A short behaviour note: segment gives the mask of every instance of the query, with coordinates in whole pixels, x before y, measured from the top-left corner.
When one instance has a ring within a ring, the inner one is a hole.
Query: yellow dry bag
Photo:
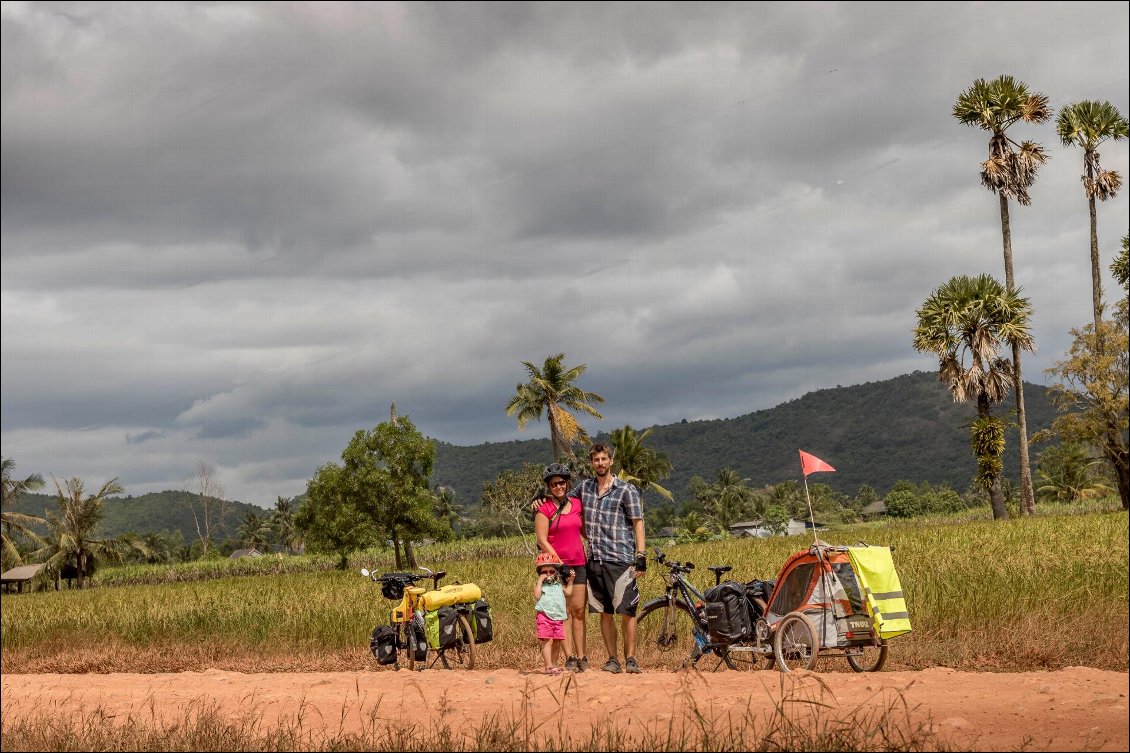
[[[444,606],[462,603],[472,603],[479,600],[482,596],[481,591],[477,585],[471,583],[445,586],[441,589],[427,592],[421,596],[422,606],[427,611],[432,611]]]

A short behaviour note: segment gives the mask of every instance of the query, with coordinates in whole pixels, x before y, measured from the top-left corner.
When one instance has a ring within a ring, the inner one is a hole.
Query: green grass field
[[[362,565],[390,570],[389,554],[375,552],[353,558],[349,571],[334,570],[330,557],[265,558],[249,563],[193,563],[185,566],[108,569],[99,574],[95,589],[3,595],[0,645],[4,672],[164,672],[214,668],[244,671],[352,670],[376,667],[367,647],[372,626],[385,619],[390,605],[357,571]],[[892,640],[888,669],[916,669],[934,666],[1020,672],[1076,665],[1125,671],[1128,663],[1128,519],[1125,511],[1051,515],[1005,521],[968,520],[845,527],[822,535],[835,544],[872,543],[892,546],[911,614],[913,633]],[[531,598],[533,571],[520,539],[453,543],[419,549],[418,563],[449,572],[446,581],[477,582],[493,606],[496,624],[495,641],[479,647],[479,666],[527,668],[539,665]],[[738,579],[774,578],[786,557],[812,543],[808,536],[764,540],[738,539],[674,546],[652,540],[674,559],[694,561],[700,567],[692,581],[702,588],[713,583],[705,565],[731,564]],[[642,584],[644,600],[663,592],[654,564]],[[603,661],[596,619],[588,620],[589,654]],[[847,671],[846,661],[828,659],[820,671]],[[645,667],[657,659],[641,648],[640,661]],[[259,574],[226,575],[246,567]]]

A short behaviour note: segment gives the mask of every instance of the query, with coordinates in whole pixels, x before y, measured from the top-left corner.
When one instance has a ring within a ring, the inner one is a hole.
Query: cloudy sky
[[[20,475],[80,476],[90,487],[117,476],[129,494],[183,488],[199,461],[213,466],[229,497],[266,506],[301,492],[318,465],[337,459],[354,431],[385,421],[392,401],[429,436],[458,444],[547,436],[544,422],[519,431],[503,409],[529,362],[563,351],[568,365],[588,364],[580,385],[607,398],[603,421],[585,420],[588,431],[747,414],[822,388],[879,380],[935,366],[910,346],[916,307],[954,274],[1003,273],[998,202],[977,180],[989,138],[950,117],[955,98],[976,79],[1012,74],[1059,107],[1083,99],[1108,100],[1128,114],[1128,3],[539,4],[465,3],[2,3],[2,447]],[[1037,383],[1091,314],[1087,208],[1080,184],[1081,151],[1061,146],[1052,124],[1014,127],[1017,137],[1043,142],[1051,156],[1032,191],[1032,207],[1011,207],[1017,282],[1034,303],[1038,353],[1025,362],[1025,377]],[[1127,227],[1127,191],[1098,208],[1105,288],[1114,293],[1108,266]],[[1124,140],[1101,149],[1103,166],[1128,173]]]

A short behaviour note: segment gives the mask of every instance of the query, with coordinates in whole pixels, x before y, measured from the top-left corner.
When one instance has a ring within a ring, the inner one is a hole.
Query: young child
[[[556,556],[542,552],[535,559],[535,568],[538,576],[533,591],[533,597],[535,601],[537,636],[540,642],[544,663],[544,674],[558,675],[563,671],[558,665],[558,659],[564,657],[564,622],[567,616],[566,607],[566,597],[572,593],[574,576],[571,572],[563,584],[559,574],[563,564]]]

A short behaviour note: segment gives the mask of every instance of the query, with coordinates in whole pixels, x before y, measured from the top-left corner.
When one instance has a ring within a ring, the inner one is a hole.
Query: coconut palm
[[[1090,221],[1090,254],[1092,281],[1093,312],[1095,331],[1099,331],[1103,308],[1097,227],[1096,198],[1103,201],[1114,197],[1121,188],[1122,179],[1118,172],[1101,169],[1097,148],[1107,140],[1118,140],[1128,137],[1128,122],[1110,102],[1088,101],[1075,102],[1062,109],[1056,120],[1056,130],[1065,146],[1079,146],[1084,150],[1082,183],[1088,200]]]
[[[294,520],[295,507],[292,500],[285,497],[279,496],[276,501],[275,509],[271,512],[270,523],[277,540],[285,546],[288,554],[292,553],[297,549],[302,548],[304,544],[302,534]]]
[[[614,470],[619,478],[635,485],[642,493],[648,490],[653,490],[669,501],[674,501],[673,493],[658,484],[659,480],[669,477],[672,470],[672,464],[665,454],[643,444],[651,434],[652,428],[639,433],[628,424],[611,432],[610,441],[614,451]]]
[[[544,412],[548,417],[552,447],[552,459],[556,461],[566,455],[573,455],[572,446],[577,442],[588,442],[589,438],[570,410],[582,412],[599,419],[603,416],[593,407],[593,403],[604,404],[604,398],[594,393],[582,390],[575,383],[588,367],[583,364],[570,368],[563,367],[564,353],[548,356],[540,369],[531,362],[522,362],[529,377],[528,382],[516,385],[516,392],[505,407],[508,416],[517,414],[518,427],[521,431],[531,419],[540,420]]]
[[[270,539],[273,532],[270,518],[250,510],[245,513],[244,519],[237,530],[237,537],[240,543],[249,548],[268,550],[270,544]]]
[[[16,536],[23,536],[35,545],[42,546],[42,540],[30,526],[45,523],[44,519],[34,516],[5,509],[16,502],[22,494],[42,488],[45,482],[40,474],[33,474],[22,480],[14,479],[12,475],[15,466],[13,458],[2,458],[2,479],[0,479],[0,535],[2,539],[2,558],[4,565],[18,565],[22,563],[22,558],[16,545]]]
[[[143,554],[150,554],[137,537],[122,537],[115,539],[95,539],[102,518],[105,498],[124,491],[116,479],[105,482],[95,494],[88,495],[80,478],[69,478],[62,484],[54,478],[59,512],[48,511],[47,518],[48,535],[46,545],[31,556],[44,559],[43,577],[58,577],[66,564],[74,564],[78,588],[83,588],[86,575],[91,569],[95,560],[103,558],[112,561],[121,561],[127,549],[132,548]]]
[[[1038,169],[1048,158],[1042,146],[1028,140],[1018,144],[1007,135],[1007,129],[1018,122],[1037,124],[1047,121],[1053,115],[1045,95],[1028,91],[1027,85],[1006,74],[991,81],[977,79],[970,88],[960,94],[953,108],[952,115],[963,124],[980,128],[991,133],[988,159],[981,164],[981,182],[989,190],[999,195],[1006,287],[1008,291],[1015,291],[1008,199],[1013,198],[1026,207],[1031,201],[1028,190],[1034,183]],[[1023,513],[1033,513],[1035,504],[1032,485],[1020,349],[1013,347],[1013,386],[1017,409],[1020,458],[1021,508]]]
[[[975,277],[957,276],[933,291],[918,311],[918,325],[915,330],[913,343],[916,350],[936,354],[939,359],[939,380],[948,386],[955,402],[977,401],[978,418],[971,428],[971,443],[978,460],[978,477],[990,493],[994,518],[1007,518],[1008,514],[1000,482],[1004,437],[1003,424],[991,414],[991,406],[1003,401],[1013,376],[1013,365],[1008,359],[999,355],[999,346],[1011,345],[1015,353],[1018,349],[1032,350],[1033,343],[1029,327],[1031,309],[1029,301],[985,274]]]

